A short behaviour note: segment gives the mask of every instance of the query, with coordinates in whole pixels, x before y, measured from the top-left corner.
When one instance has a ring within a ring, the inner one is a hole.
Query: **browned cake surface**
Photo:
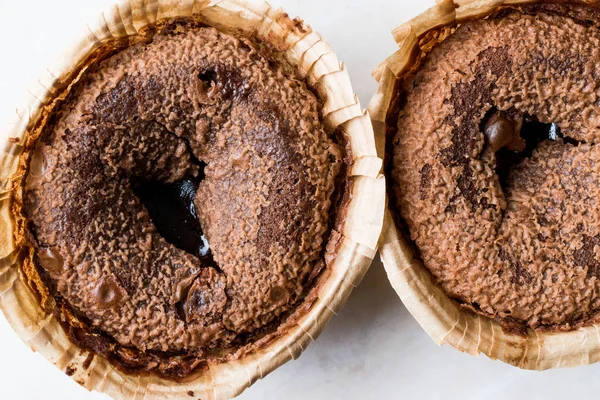
[[[467,21],[428,54],[419,69],[402,82],[403,97],[392,147],[391,192],[396,209],[407,227],[424,263],[447,294],[473,309],[506,322],[516,322],[533,328],[566,329],[592,320],[600,308],[600,150],[597,144],[600,140],[600,21],[596,10],[547,5],[507,11],[487,19]]]
[[[342,159],[342,150],[333,143],[320,121],[320,106],[314,94],[289,71],[263,54],[254,44],[207,27],[172,26],[147,41],[125,49],[87,72],[60,110],[36,147],[26,184],[24,210],[31,223],[38,262],[57,294],[97,332],[114,339],[118,344],[137,351],[128,362],[152,369],[140,354],[145,352],[168,355],[194,354],[201,359],[204,350],[248,343],[244,338],[274,322],[301,301],[323,264],[324,248],[329,236],[329,215],[336,178]],[[174,183],[187,179],[199,182],[192,204],[211,250],[209,255],[184,251],[163,238],[135,190],[143,182]]]

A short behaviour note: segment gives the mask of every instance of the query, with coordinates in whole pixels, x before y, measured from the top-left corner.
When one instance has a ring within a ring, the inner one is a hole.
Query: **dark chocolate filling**
[[[131,182],[135,193],[145,206],[157,230],[164,239],[180,249],[200,258],[206,266],[216,267],[208,241],[201,228],[196,212],[194,201],[198,187],[204,176],[202,167],[200,173],[197,177],[190,177],[171,183],[165,183],[154,181],[135,180]]]
[[[521,151],[514,151],[506,148],[502,148],[496,152],[496,171],[501,187],[504,188],[511,170],[526,158],[530,158],[535,150],[543,141],[550,140],[552,141],[561,140],[565,143],[569,143],[576,146],[581,142],[572,138],[562,134],[559,127],[554,123],[544,123],[539,121],[536,117],[526,116],[523,121],[523,124],[520,132],[520,136],[525,142],[525,148]]]

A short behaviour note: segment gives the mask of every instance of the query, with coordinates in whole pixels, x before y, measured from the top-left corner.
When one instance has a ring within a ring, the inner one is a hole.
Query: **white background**
[[[332,320],[318,340],[309,347],[299,359],[288,363],[257,383],[239,397],[244,400],[265,399],[403,399],[579,399],[598,396],[600,389],[600,365],[542,372],[523,371],[482,356],[477,358],[463,354],[447,346],[437,347],[411,317],[390,286],[378,257],[374,264],[339,315]],[[61,50],[65,48],[81,30],[83,26],[109,4],[111,0],[0,0],[0,123],[8,120],[29,85]],[[270,0],[273,5],[282,7],[292,16],[300,16],[332,45],[349,70],[354,88],[364,108],[377,87],[369,72],[396,48],[389,32],[396,26],[432,6],[435,0]],[[108,399],[103,395],[87,392],[38,354],[33,353],[13,332],[4,317],[0,315],[0,400],[59,399],[63,400]]]

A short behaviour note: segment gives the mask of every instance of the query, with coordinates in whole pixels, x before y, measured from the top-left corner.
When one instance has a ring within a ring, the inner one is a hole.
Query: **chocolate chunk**
[[[36,177],[40,177],[46,174],[49,168],[48,160],[46,154],[40,148],[36,148],[32,156],[29,166],[29,172],[32,176]]]
[[[273,302],[274,303],[286,303],[289,298],[289,294],[287,290],[283,287],[276,286],[272,288],[271,288],[269,292],[269,297]]]
[[[185,307],[186,321],[191,324],[206,321],[216,321],[227,303],[227,296],[225,292],[226,282],[225,278],[212,269],[204,269],[194,282],[190,288],[185,303]]]
[[[101,309],[115,308],[117,306],[126,298],[127,294],[125,291],[113,277],[105,277],[100,280],[93,293],[95,304]]]
[[[52,276],[60,276],[64,268],[64,260],[63,258],[56,248],[47,247],[45,248],[40,248],[37,253],[38,258],[41,265]]]
[[[521,151],[525,149],[526,142],[520,137],[520,129],[522,125],[523,119],[515,121],[507,118],[503,112],[495,112],[489,119],[485,125],[484,132],[487,142],[495,153],[505,146],[508,150],[517,151]]]
[[[190,288],[201,271],[194,269],[188,276],[181,278],[176,284],[173,290],[173,294],[171,303],[174,304],[184,301],[187,298]]]

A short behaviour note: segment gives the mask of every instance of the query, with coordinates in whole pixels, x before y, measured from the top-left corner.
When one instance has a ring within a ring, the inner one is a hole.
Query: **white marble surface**
[[[483,357],[475,358],[461,353],[447,346],[439,347],[434,344],[407,312],[387,281],[381,263],[377,260],[340,314],[332,320],[318,340],[309,347],[299,359],[288,363],[257,383],[239,397],[244,400],[265,399],[386,399],[390,398],[459,399],[581,399],[595,397],[600,390],[600,365],[542,372],[523,371]],[[110,0],[0,0],[0,55],[0,121],[6,121],[32,80],[69,43],[85,21],[96,15]],[[435,0],[271,0],[272,4],[282,6],[292,16],[299,15],[329,41],[348,67],[355,89],[364,107],[377,87],[369,74],[377,63],[394,50],[395,46],[389,33],[396,25],[425,10]],[[88,392],[27,347],[13,332],[4,318],[0,315],[0,399],[59,399],[63,400],[106,399],[104,395]]]

